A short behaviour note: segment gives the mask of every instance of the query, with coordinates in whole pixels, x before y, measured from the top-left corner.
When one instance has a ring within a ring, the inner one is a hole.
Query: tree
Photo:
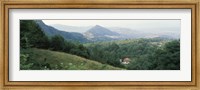
[[[63,37],[59,35],[56,35],[52,37],[51,40],[51,45],[50,46],[52,50],[59,51],[63,51],[64,49],[64,44],[65,46],[64,39]]]
[[[35,47],[38,48],[48,48],[49,42],[48,38],[41,29],[36,23],[35,21],[31,20],[20,20],[20,47],[23,48]]]
[[[119,47],[116,43],[112,43],[108,48],[108,51],[117,51],[115,50],[119,49]]]
[[[31,68],[33,65],[33,63],[29,63],[27,62],[28,60],[29,55],[27,54],[20,54],[20,69],[22,70],[26,70],[31,69]]]
[[[65,41],[64,44],[64,52],[69,53],[71,49],[76,48],[77,48],[75,44],[69,41]]]
[[[158,48],[153,47],[148,49],[153,52],[147,52],[149,53],[140,56],[136,58],[136,60],[132,62],[128,65],[128,69],[141,70],[176,70],[180,69],[180,41],[178,40],[175,40],[171,41],[167,43],[163,46],[159,48]],[[147,49],[146,47],[145,49]],[[152,49],[154,48],[154,50]]]
[[[161,48],[155,51],[154,56],[152,58],[153,61],[151,62],[153,63],[152,68],[160,70],[176,70],[180,69],[180,41],[176,40],[172,41],[167,43]]]
[[[180,69],[180,42],[179,40],[176,40],[169,42],[165,44],[162,54],[157,60],[158,60],[159,63],[160,61],[160,68],[158,65],[157,69],[166,69],[175,70]]]

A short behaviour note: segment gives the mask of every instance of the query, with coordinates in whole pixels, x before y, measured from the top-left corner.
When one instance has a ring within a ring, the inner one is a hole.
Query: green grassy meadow
[[[47,50],[34,48],[29,48],[31,49],[27,49],[21,50],[21,53],[24,53],[29,54],[29,61],[26,63],[31,63],[36,64],[30,69],[35,70],[33,69],[37,70],[41,68],[46,69],[51,69],[49,68],[45,68],[45,63],[46,64],[49,64],[52,70],[67,70],[65,69],[72,70],[119,70],[123,68],[120,68],[114,67],[110,65],[104,64],[91,60],[87,59],[74,55],[68,54],[63,52],[59,52]],[[47,66],[49,65],[46,65]]]

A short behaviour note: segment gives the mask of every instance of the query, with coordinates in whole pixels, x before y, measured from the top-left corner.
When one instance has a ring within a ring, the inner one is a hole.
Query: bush
[[[20,70],[27,70],[31,69],[31,68],[33,65],[33,63],[28,63],[28,59],[29,55],[27,54],[20,54]]]

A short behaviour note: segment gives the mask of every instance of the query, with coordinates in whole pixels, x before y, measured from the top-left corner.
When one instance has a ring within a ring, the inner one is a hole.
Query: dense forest
[[[180,39],[159,38],[161,37],[151,38],[144,38],[132,39],[116,40],[108,41],[90,42],[84,43],[76,41],[71,40],[67,40],[60,35],[49,36],[45,34],[40,26],[33,20],[21,20],[20,23],[20,69],[23,70],[54,70],[94,70],[92,69],[99,70],[116,70],[120,69],[133,70],[180,70]],[[129,64],[123,64],[122,61],[124,58],[129,58]]]

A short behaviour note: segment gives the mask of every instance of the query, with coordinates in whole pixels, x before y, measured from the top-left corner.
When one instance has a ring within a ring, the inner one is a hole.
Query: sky
[[[180,30],[181,24],[181,20],[168,20],[170,19],[166,20],[132,20],[129,19],[125,20],[42,20],[44,23],[48,25],[57,24],[72,26],[84,27],[91,26],[99,25],[105,27],[116,27],[127,28],[135,30],[152,30],[164,28],[169,28],[173,29],[174,27],[174,30]]]

